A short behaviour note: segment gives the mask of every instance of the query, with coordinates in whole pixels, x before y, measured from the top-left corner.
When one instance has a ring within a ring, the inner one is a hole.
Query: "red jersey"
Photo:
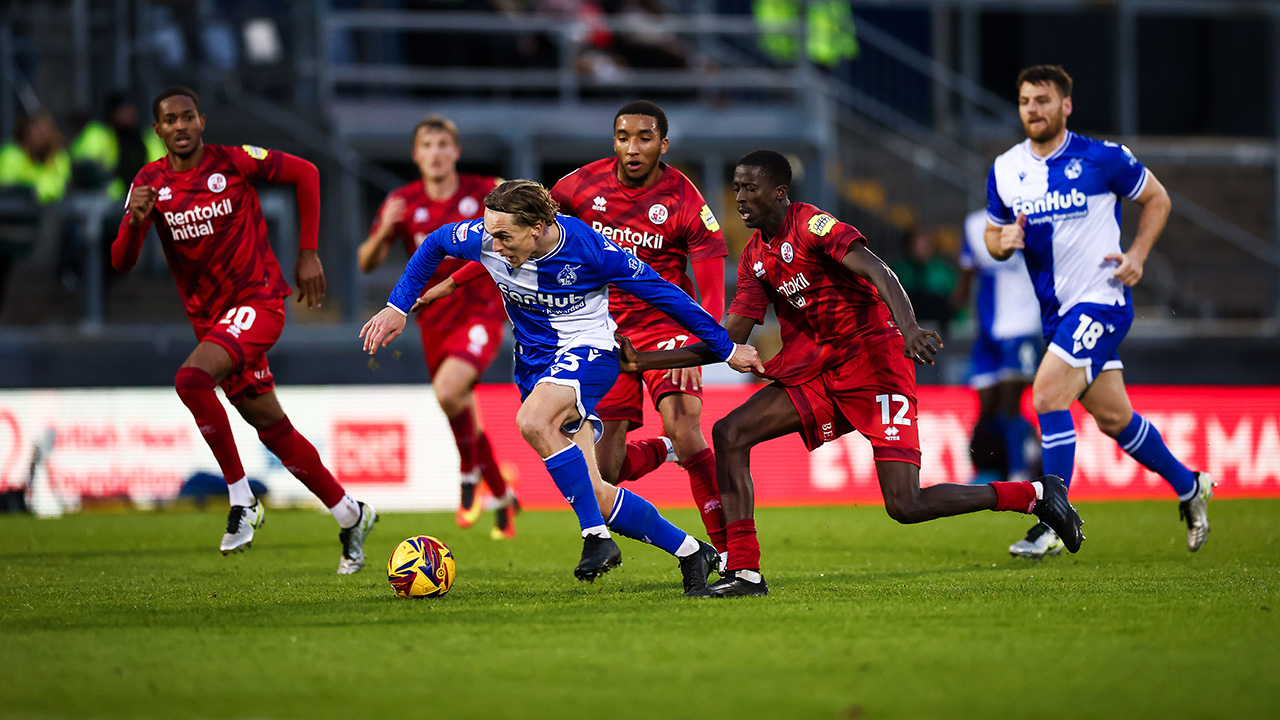
[[[419,180],[404,185],[390,192],[375,216],[369,234],[376,232],[381,226],[382,209],[391,198],[399,197],[405,201],[405,212],[387,239],[388,245],[398,240],[404,245],[407,255],[411,256],[429,233],[446,224],[482,217],[484,210],[483,200],[502,180],[493,177],[465,174],[459,174],[459,188],[454,195],[443,200],[433,200],[427,195],[424,183]],[[501,297],[495,284],[481,282],[468,284],[444,300],[420,314],[420,318],[439,314],[441,306],[465,313],[467,307],[497,308],[504,313]],[[427,284],[428,288],[442,281],[455,271],[466,265],[471,261],[446,256]]]
[[[617,178],[617,158],[607,158],[586,165],[558,181],[550,192],[563,212],[578,217],[602,235],[647,263],[662,277],[694,296],[694,286],[686,271],[688,262],[727,257],[728,251],[717,221],[703,197],[691,181],[678,170],[662,163],[658,180],[647,188],[627,188]],[[610,313],[621,327],[638,327],[660,319],[666,321],[666,315],[638,298],[614,288],[610,292]]]
[[[737,290],[728,312],[762,322],[771,303],[781,325],[783,348],[766,366],[766,375],[789,385],[805,382],[847,358],[900,333],[874,285],[840,265],[853,243],[867,244],[859,230],[806,203],[791,202],[777,235],[766,243],[758,229],[746,243],[738,268]]]
[[[226,310],[250,301],[284,297],[292,293],[268,241],[267,228],[254,182],[277,180],[283,161],[281,153],[252,146],[205,145],[200,164],[187,172],[172,171],[167,156],[141,167],[133,182],[133,186],[152,186],[159,194],[146,223],[154,223],[189,319],[197,326],[212,326]]]

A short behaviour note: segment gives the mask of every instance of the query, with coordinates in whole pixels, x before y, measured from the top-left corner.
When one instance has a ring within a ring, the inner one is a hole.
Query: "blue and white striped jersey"
[[[959,263],[962,268],[975,270],[977,282],[975,312],[979,333],[993,339],[1000,340],[1041,335],[1041,324],[1035,292],[1027,273],[1026,263],[1020,250],[1003,262],[992,257],[985,243],[986,212],[979,210],[966,217],[964,229],[965,241],[960,254]]]
[[[1056,327],[1059,317],[1076,304],[1130,305],[1130,290],[1112,275],[1117,263],[1102,260],[1106,254],[1120,253],[1120,196],[1135,200],[1145,188],[1150,174],[1125,146],[1068,132],[1063,143],[1045,159],[1037,156],[1031,151],[1029,138],[997,158],[989,174],[987,189],[987,219],[996,226],[1014,222],[1019,213],[1027,215],[1024,257],[1039,303],[1046,333]]]
[[[608,313],[608,286],[612,284],[654,306],[706,342],[719,357],[728,360],[735,346],[719,323],[678,287],[668,282],[633,254],[624,251],[576,218],[556,215],[561,237],[558,245],[542,258],[530,258],[515,269],[493,249],[493,240],[479,219],[445,225],[428,235],[410,259],[387,304],[406,313],[445,255],[481,262],[499,288],[512,323],[518,361],[537,368],[550,365],[558,351],[580,347],[613,350],[618,346],[613,336],[617,326]]]

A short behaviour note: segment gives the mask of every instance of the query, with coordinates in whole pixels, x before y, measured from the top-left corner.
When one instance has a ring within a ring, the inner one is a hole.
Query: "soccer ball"
[[[417,536],[406,539],[395,548],[388,561],[388,579],[398,596],[409,598],[440,597],[447,593],[453,584],[456,573],[455,559],[448,547],[436,538],[428,536]]]

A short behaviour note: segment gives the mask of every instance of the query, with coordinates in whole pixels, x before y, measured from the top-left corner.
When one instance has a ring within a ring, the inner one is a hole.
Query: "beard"
[[[1038,130],[1034,130],[1024,121],[1023,126],[1027,136],[1034,142],[1041,143],[1051,140],[1061,132],[1065,125],[1065,119],[1060,116],[1055,117],[1045,117],[1039,118],[1045,122]]]

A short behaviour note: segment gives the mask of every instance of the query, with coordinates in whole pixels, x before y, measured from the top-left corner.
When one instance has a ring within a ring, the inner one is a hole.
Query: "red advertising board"
[[[1210,471],[1218,482],[1217,497],[1280,497],[1280,387],[1210,387],[1136,386],[1128,388],[1135,409],[1155,425],[1172,451],[1192,469]],[[751,454],[757,505],[842,504],[877,504],[881,502],[870,446],[860,435],[849,435],[808,454],[797,435],[762,444]],[[976,395],[967,388],[925,386],[919,389],[919,421],[923,455],[922,484],[970,481],[973,472],[968,453],[969,436],[977,411]],[[1172,492],[1162,479],[1140,466],[1099,430],[1078,405],[1073,409],[1078,437],[1072,496],[1076,500],[1141,499],[1173,500]],[[513,421],[520,400],[514,386],[478,387],[478,398],[500,461],[514,464],[520,473],[519,487],[522,503],[529,508],[564,508],[564,503],[536,454],[522,441]],[[674,464],[668,464],[634,484],[634,489],[661,507],[686,506],[692,503],[686,474]],[[714,421],[732,411],[759,388],[753,385],[709,386],[704,397],[703,430],[709,440]],[[646,408],[644,428],[632,433],[634,439],[661,434],[661,420],[651,408]],[[1028,399],[1026,414],[1035,423]]]

